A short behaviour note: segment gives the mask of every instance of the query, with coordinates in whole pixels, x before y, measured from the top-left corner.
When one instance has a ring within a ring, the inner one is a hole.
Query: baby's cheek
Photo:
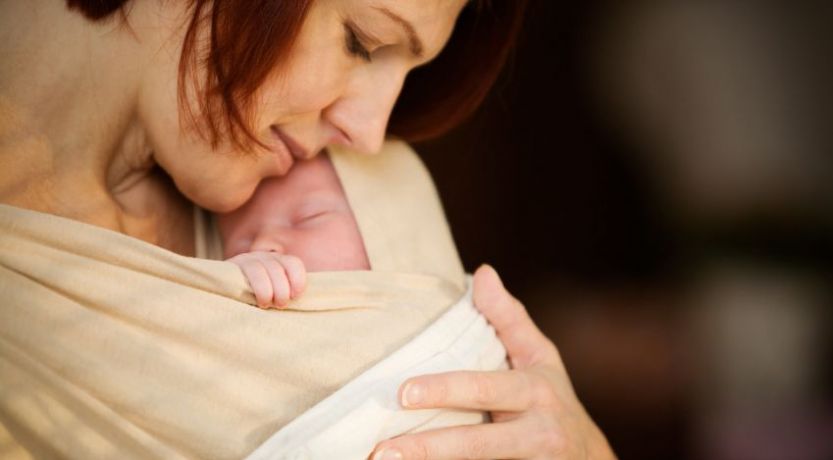
[[[334,255],[332,262],[333,266],[332,270],[369,270],[370,268],[366,253],[362,242],[360,238],[343,238],[341,243],[337,248],[333,248],[332,254]]]
[[[351,215],[350,224],[347,229],[347,234],[346,238],[351,242],[350,246],[352,249],[349,254],[350,260],[350,264],[357,270],[370,270],[371,268],[364,243],[364,241],[362,237],[357,224]]]
[[[361,241],[350,238],[350,234],[338,226],[323,226],[316,230],[315,234],[307,233],[305,239],[295,238],[296,244],[294,248],[288,248],[290,254],[298,256],[304,263],[308,271],[365,270],[366,263],[361,262],[366,259]]]
[[[355,235],[350,235],[350,237],[344,239],[344,243],[338,253],[339,263],[343,270],[369,270],[370,266],[362,239],[356,231]]]
[[[242,253],[250,252],[251,244],[251,240],[241,239],[231,239],[223,242],[223,248],[224,258],[228,259]]]
[[[311,245],[307,245],[302,249],[298,250],[294,255],[300,258],[304,264],[307,271],[312,272],[339,270],[338,249],[331,241],[324,240],[319,244]]]
[[[369,270],[371,269],[369,261],[365,250],[364,250],[363,245],[352,254],[350,262],[354,270]]]
[[[248,252],[252,244],[252,238],[248,233],[244,214],[242,209],[230,213],[222,214],[215,214],[217,225],[222,243],[224,257],[228,258],[244,252]]]

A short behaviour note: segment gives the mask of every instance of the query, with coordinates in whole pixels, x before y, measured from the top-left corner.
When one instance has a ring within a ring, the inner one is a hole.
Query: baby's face
[[[308,271],[345,270],[369,270],[369,263],[357,224],[332,164],[325,154],[311,160],[297,163],[286,176],[262,181],[251,199],[237,210],[217,216],[219,230],[223,240],[225,259],[241,253],[256,251],[274,251],[299,257]]]

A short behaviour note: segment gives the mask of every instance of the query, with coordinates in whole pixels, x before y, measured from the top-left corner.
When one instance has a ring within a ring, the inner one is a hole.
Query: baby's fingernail
[[[408,383],[402,392],[401,405],[405,407],[413,407],[418,405],[423,402],[424,398],[424,390],[423,386],[415,383]]]
[[[372,460],[402,460],[403,456],[401,452],[395,449],[389,448],[385,448],[377,452],[373,455]]]

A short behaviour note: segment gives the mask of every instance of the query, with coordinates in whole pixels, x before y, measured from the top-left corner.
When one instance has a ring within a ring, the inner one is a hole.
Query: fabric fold
[[[242,458],[256,450],[294,420],[340,390],[365,385],[368,369],[388,369],[383,386],[369,385],[384,392],[385,410],[397,411],[389,393],[408,372],[482,366],[460,358],[488,352],[492,363],[503,354],[486,326],[482,349],[469,354],[431,348],[431,340],[411,342],[448,326],[435,327],[465,293],[466,279],[436,192],[424,166],[404,143],[391,141],[380,155],[371,157],[337,149],[330,153],[365,241],[372,271],[309,273],[307,291],[284,310],[261,310],[252,306],[254,297],[237,265],[217,260],[185,257],[125,235],[61,217],[0,204],[0,452],[29,453],[36,456],[82,458]],[[382,417],[396,423],[379,426],[368,422],[362,449],[377,436],[462,421],[454,416],[443,422],[444,413],[415,423],[399,415]],[[197,255],[217,259],[223,253],[210,219],[197,212]],[[462,343],[449,331],[435,343]],[[473,321],[485,322],[468,303],[467,310]],[[422,348],[434,351],[426,355],[401,352]],[[381,393],[366,395],[371,406]],[[324,458],[308,450],[305,458]],[[483,419],[477,412],[472,422]]]
[[[240,271],[234,264],[180,256],[123,235],[58,217],[0,205],[0,389],[0,419],[18,442],[31,442],[26,449],[52,449],[60,455],[74,457],[108,457],[114,448],[124,457],[183,455],[204,458],[239,458],[247,454],[275,431],[411,339],[460,298],[453,284],[435,276],[405,273],[349,272],[311,273],[306,294],[286,310],[261,310],[249,305],[253,297]],[[86,433],[82,436],[58,436],[54,433]]]

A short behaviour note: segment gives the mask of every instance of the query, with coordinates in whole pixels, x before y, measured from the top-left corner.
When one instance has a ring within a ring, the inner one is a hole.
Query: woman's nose
[[[367,78],[357,82],[348,89],[347,94],[336,102],[326,110],[325,117],[346,135],[351,148],[360,152],[370,154],[377,153],[381,148],[384,141],[388,122],[391,112],[401,90],[407,72],[401,71],[384,73],[380,72],[373,78]]]

